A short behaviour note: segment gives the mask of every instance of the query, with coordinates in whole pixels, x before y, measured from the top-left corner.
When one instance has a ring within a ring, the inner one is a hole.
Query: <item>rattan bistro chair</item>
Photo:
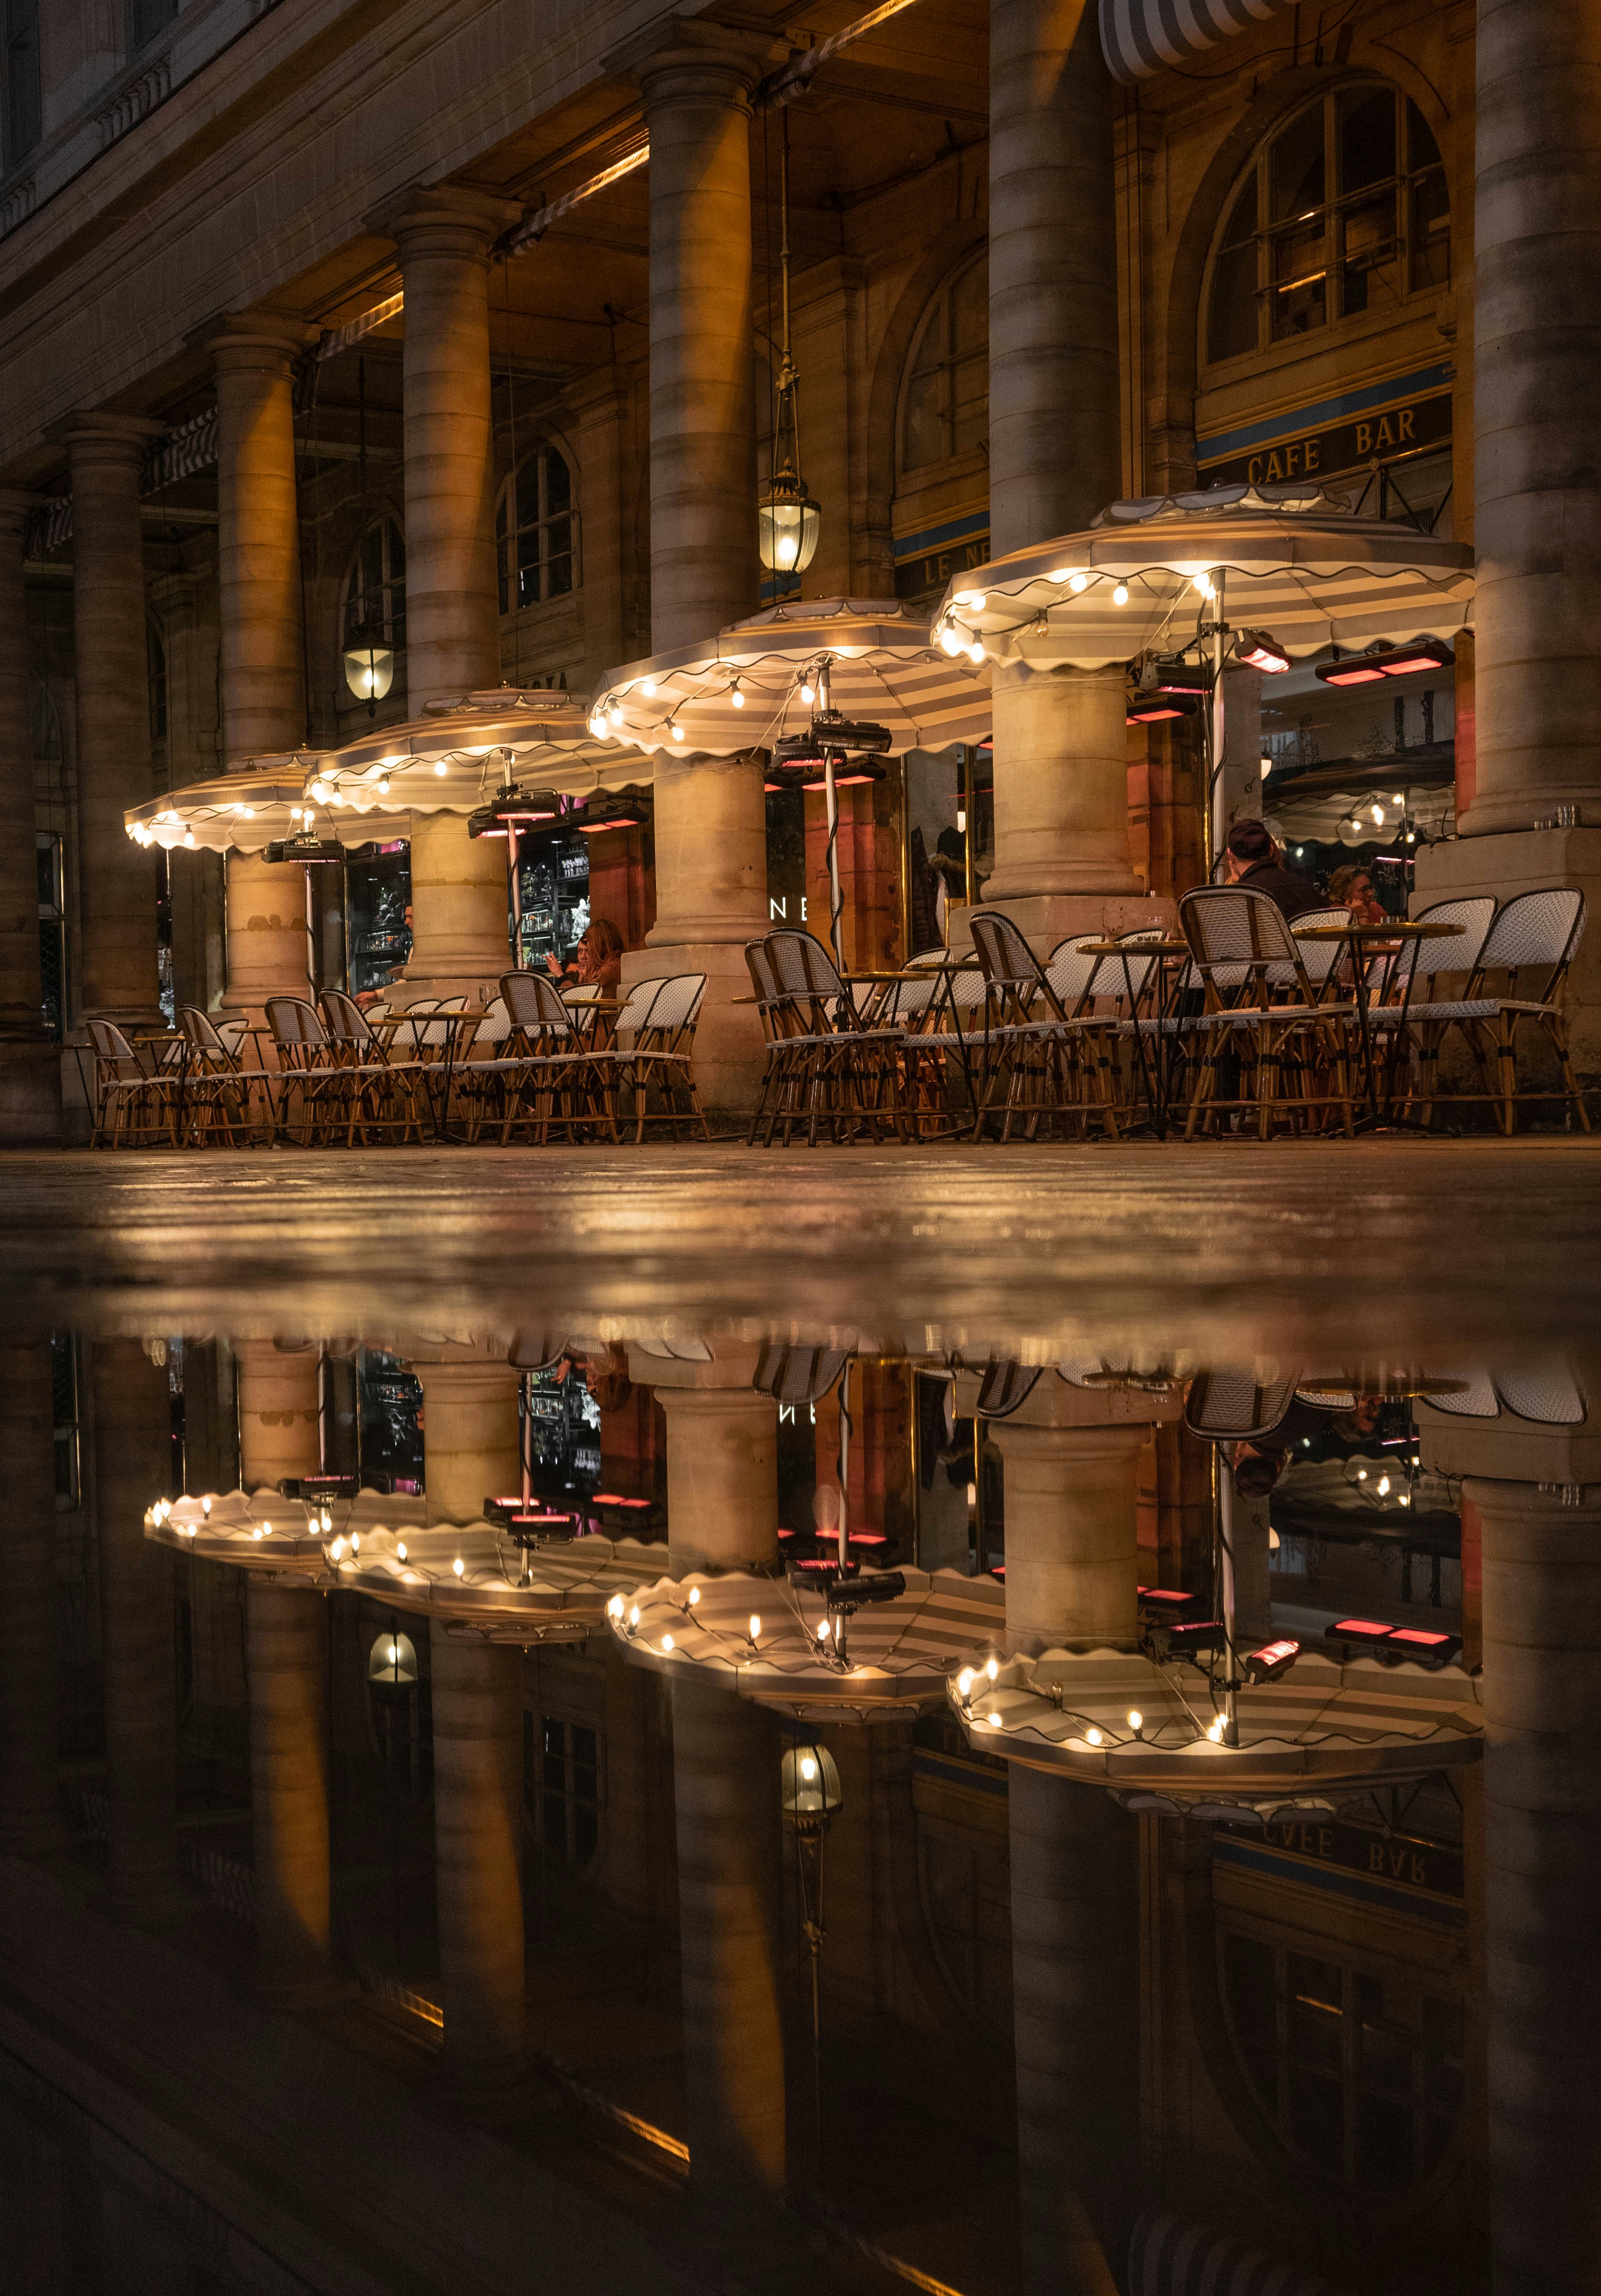
[[[782,991],[764,939],[745,944],[745,959],[756,996],[765,1042],[765,1062],[761,1087],[747,1144],[771,1144],[776,1126],[784,1119],[788,1127],[805,1105],[805,1079],[811,1062],[821,1047],[822,1039],[808,1031],[802,1019],[800,1003]]]
[[[784,1013],[783,1024],[797,1051],[780,1114],[786,1146],[796,1124],[805,1121],[809,1144],[815,1145],[820,1124],[826,1123],[834,1142],[903,1131],[898,1102],[899,1057],[903,1037],[899,1028],[862,1019],[825,947],[810,934],[781,929],[766,935],[764,948]]]
[[[422,1134],[420,1095],[423,1082],[419,1061],[401,1057],[374,1032],[368,1018],[355,1000],[344,992],[331,989],[321,992],[319,1003],[330,1044],[330,1064],[348,1073],[354,1079],[347,1097],[347,1137],[349,1143],[359,1130],[363,1144],[371,1134],[396,1134],[402,1142]]]
[[[1585,896],[1575,888],[1550,888],[1517,894],[1502,906],[1485,934],[1463,997],[1412,1003],[1404,1019],[1418,1054],[1420,1074],[1415,1096],[1425,1107],[1469,1103],[1491,1107],[1499,1129],[1509,1135],[1515,1130],[1519,1106],[1561,1096],[1581,1131],[1592,1128],[1571,1062],[1562,1002],[1566,978],[1585,929]],[[1561,1081],[1560,1092],[1537,1083],[1519,1090],[1516,1057],[1519,1031],[1529,1024],[1544,1036],[1554,1054]],[[1481,1092],[1439,1091],[1436,1074],[1443,1039],[1454,1028],[1473,1056],[1483,1088]],[[1537,995],[1518,996],[1531,972],[1544,976]],[[1443,943],[1461,965],[1460,944]]]
[[[601,1127],[615,1139],[615,1125],[599,1093],[594,1059],[551,977],[548,973],[510,972],[501,977],[500,990],[511,1023],[504,1051],[487,1059],[468,1061],[456,1073],[457,1088],[466,1096],[497,1094],[502,1111],[500,1139],[504,1144],[519,1127],[539,1144],[548,1144],[554,1128],[564,1130],[568,1140]]]
[[[621,1088],[631,1092],[635,1143],[641,1142],[648,1124],[670,1124],[674,1141],[681,1137],[681,1127],[699,1126],[703,1137],[712,1136],[696,1088],[692,1062],[695,1028],[707,985],[706,975],[696,972],[635,983],[617,1019],[617,1037],[629,1040],[591,1054],[600,1097],[612,1120],[612,1137],[616,1137],[615,1111]],[[653,1094],[660,1106],[649,1107]]]
[[[1205,993],[1207,1009],[1190,1024],[1203,1038],[1199,1070],[1187,1119],[1186,1137],[1215,1127],[1221,1115],[1256,1116],[1259,1136],[1267,1139],[1277,1118],[1312,1128],[1337,1107],[1347,1137],[1352,1133],[1348,1029],[1355,1008],[1349,1003],[1320,1003],[1283,914],[1270,898],[1240,886],[1208,886],[1185,894],[1179,905],[1180,922]]]
[[[220,1029],[200,1007],[180,1007],[176,1019],[187,1048],[182,1096],[184,1136],[204,1146],[221,1137],[227,1145],[237,1145],[251,1137],[250,1094],[254,1079],[245,1069],[241,1048],[245,1029],[244,1021],[225,1022]]]
[[[302,1145],[328,1144],[342,1123],[347,1141],[351,1137],[353,1106],[358,1088],[355,1071],[338,1061],[332,1043],[315,1007],[305,999],[277,996],[265,1000],[265,1015],[273,1035],[281,1070],[277,1124],[278,1136]]]
[[[1010,1140],[1014,1123],[1021,1122],[1028,1138],[1034,1139],[1042,1122],[1068,1116],[1082,1136],[1093,1104],[1108,1131],[1116,1134],[1116,1115],[1094,1064],[1104,1056],[1107,1024],[1090,1013],[1098,963],[1061,944],[1053,955],[1057,980],[1041,966],[1021,931],[1002,912],[991,915],[976,914],[969,922],[973,943],[986,984],[984,1029],[973,1137],[983,1138],[991,1113],[1000,1112],[1001,1141]]]
[[[94,1054],[94,1117],[91,1144],[95,1147],[157,1144],[177,1145],[178,1074],[161,1070],[152,1073],[141,1063],[124,1033],[112,1023],[93,1019],[86,1023]]]

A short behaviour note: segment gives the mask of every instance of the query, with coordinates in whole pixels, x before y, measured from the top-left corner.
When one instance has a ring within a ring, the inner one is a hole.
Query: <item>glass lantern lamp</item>
[[[347,683],[355,698],[372,706],[387,695],[392,685],[394,671],[394,651],[383,643],[381,630],[360,628],[351,633],[351,642],[342,655]]]
[[[785,1750],[780,1764],[780,1796],[783,1818],[791,1830],[800,1833],[821,1833],[842,1806],[843,1793],[837,1768],[832,1755],[819,1742],[802,1742]]]
[[[786,351],[780,377],[773,441],[773,474],[758,504],[758,545],[763,565],[768,571],[786,576],[805,571],[814,556],[821,531],[821,508],[810,496],[799,470],[798,421],[796,373]]]

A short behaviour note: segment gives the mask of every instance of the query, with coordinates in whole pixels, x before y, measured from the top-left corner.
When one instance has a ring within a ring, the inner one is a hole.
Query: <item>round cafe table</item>
[[[1157,1029],[1154,1065],[1148,1059],[1132,984],[1131,959],[1155,957],[1163,962],[1189,955],[1189,944],[1180,937],[1158,940],[1111,939],[1075,942],[1078,954],[1120,957],[1138,1066],[1152,1126],[1158,1138],[1166,1138],[1169,1131],[1166,1064],[1164,1058],[1164,1030]],[[1165,995],[1157,1000],[1156,1017],[1161,1022],[1169,1017]]]
[[[1352,1128],[1358,1132],[1385,1128],[1430,1134],[1430,1127],[1409,1119],[1391,1119],[1386,1127],[1380,1107],[1371,1026],[1367,959],[1380,946],[1461,937],[1463,926],[1447,922],[1388,919],[1383,923],[1291,927],[1292,937],[1306,942],[1343,941],[1349,945],[1368,1111]],[[1396,1011],[1397,1024],[1403,1027],[1416,977],[1416,966],[1409,972],[1404,997]]]

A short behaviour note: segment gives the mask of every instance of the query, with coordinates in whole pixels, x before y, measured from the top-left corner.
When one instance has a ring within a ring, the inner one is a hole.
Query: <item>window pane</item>
[[[987,360],[989,322],[987,260],[973,264],[953,284],[951,291],[950,340],[952,356],[958,359],[977,351]]]
[[[1209,315],[1207,356],[1212,361],[1235,357],[1256,349],[1258,336],[1257,299],[1258,244],[1254,237],[1221,253],[1215,265]]]
[[[598,1849],[598,1816],[592,1806],[578,1805],[573,1809],[571,1854],[574,1864],[581,1866],[587,1864]]]
[[[1411,288],[1445,284],[1450,276],[1450,213],[1448,191],[1443,169],[1427,174],[1412,188],[1409,226]]]
[[[572,589],[571,519],[564,518],[551,521],[547,532],[546,596],[568,594]]]
[[[943,376],[938,370],[914,376],[908,389],[904,414],[903,466],[909,471],[926,468],[945,459],[944,424],[940,413]]]
[[[1327,316],[1327,246],[1320,223],[1316,229],[1287,234],[1273,244],[1272,333],[1276,340],[1323,325]]]
[[[1271,220],[1277,222],[1304,217],[1322,205],[1325,194],[1324,115],[1321,102],[1299,117],[1276,141],[1271,151]]]
[[[977,356],[958,363],[953,374],[953,453],[961,454],[984,443],[988,430],[988,349]]]
[[[543,1845],[551,1855],[565,1858],[568,1855],[567,1820],[567,1805],[560,1794],[547,1792],[543,1799],[542,1837]]]
[[[1308,2065],[1337,2076],[1343,2068],[1343,2016],[1341,1973],[1337,1966],[1300,1956],[1290,1956],[1287,1967],[1288,1998],[1288,2045],[1291,2056]]]
[[[1409,98],[1406,102],[1408,154],[1408,166],[1414,171],[1426,165],[1439,165],[1442,160],[1434,135],[1416,104]]]
[[[1391,89],[1349,91],[1337,98],[1340,189],[1346,193],[1389,180],[1397,171],[1395,100]]]
[[[546,504],[548,512],[554,512],[569,508],[571,501],[571,480],[568,467],[560,454],[552,448],[544,451]]]
[[[1344,256],[1342,278],[1342,308],[1347,315],[1400,301],[1401,285],[1395,225],[1395,197],[1392,190],[1347,209],[1342,221]]]
[[[1344,2173],[1344,2117],[1342,2088],[1338,2081],[1293,2064],[1289,2067],[1287,2103],[1288,2136],[1290,2142],[1330,2174],[1339,2177]]]
[[[1254,167],[1236,201],[1223,232],[1221,244],[1226,247],[1235,247],[1245,240],[1254,236],[1257,229],[1257,169]]]

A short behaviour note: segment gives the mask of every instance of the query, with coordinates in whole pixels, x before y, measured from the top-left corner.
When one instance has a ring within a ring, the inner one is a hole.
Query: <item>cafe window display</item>
[[[502,613],[570,594],[578,585],[576,489],[572,469],[557,445],[544,441],[526,456],[502,487],[496,515],[499,604]]]
[[[519,964],[523,970],[545,971],[551,955],[563,967],[573,962],[591,919],[589,840],[576,830],[569,834],[543,831],[523,833],[519,840]]]

